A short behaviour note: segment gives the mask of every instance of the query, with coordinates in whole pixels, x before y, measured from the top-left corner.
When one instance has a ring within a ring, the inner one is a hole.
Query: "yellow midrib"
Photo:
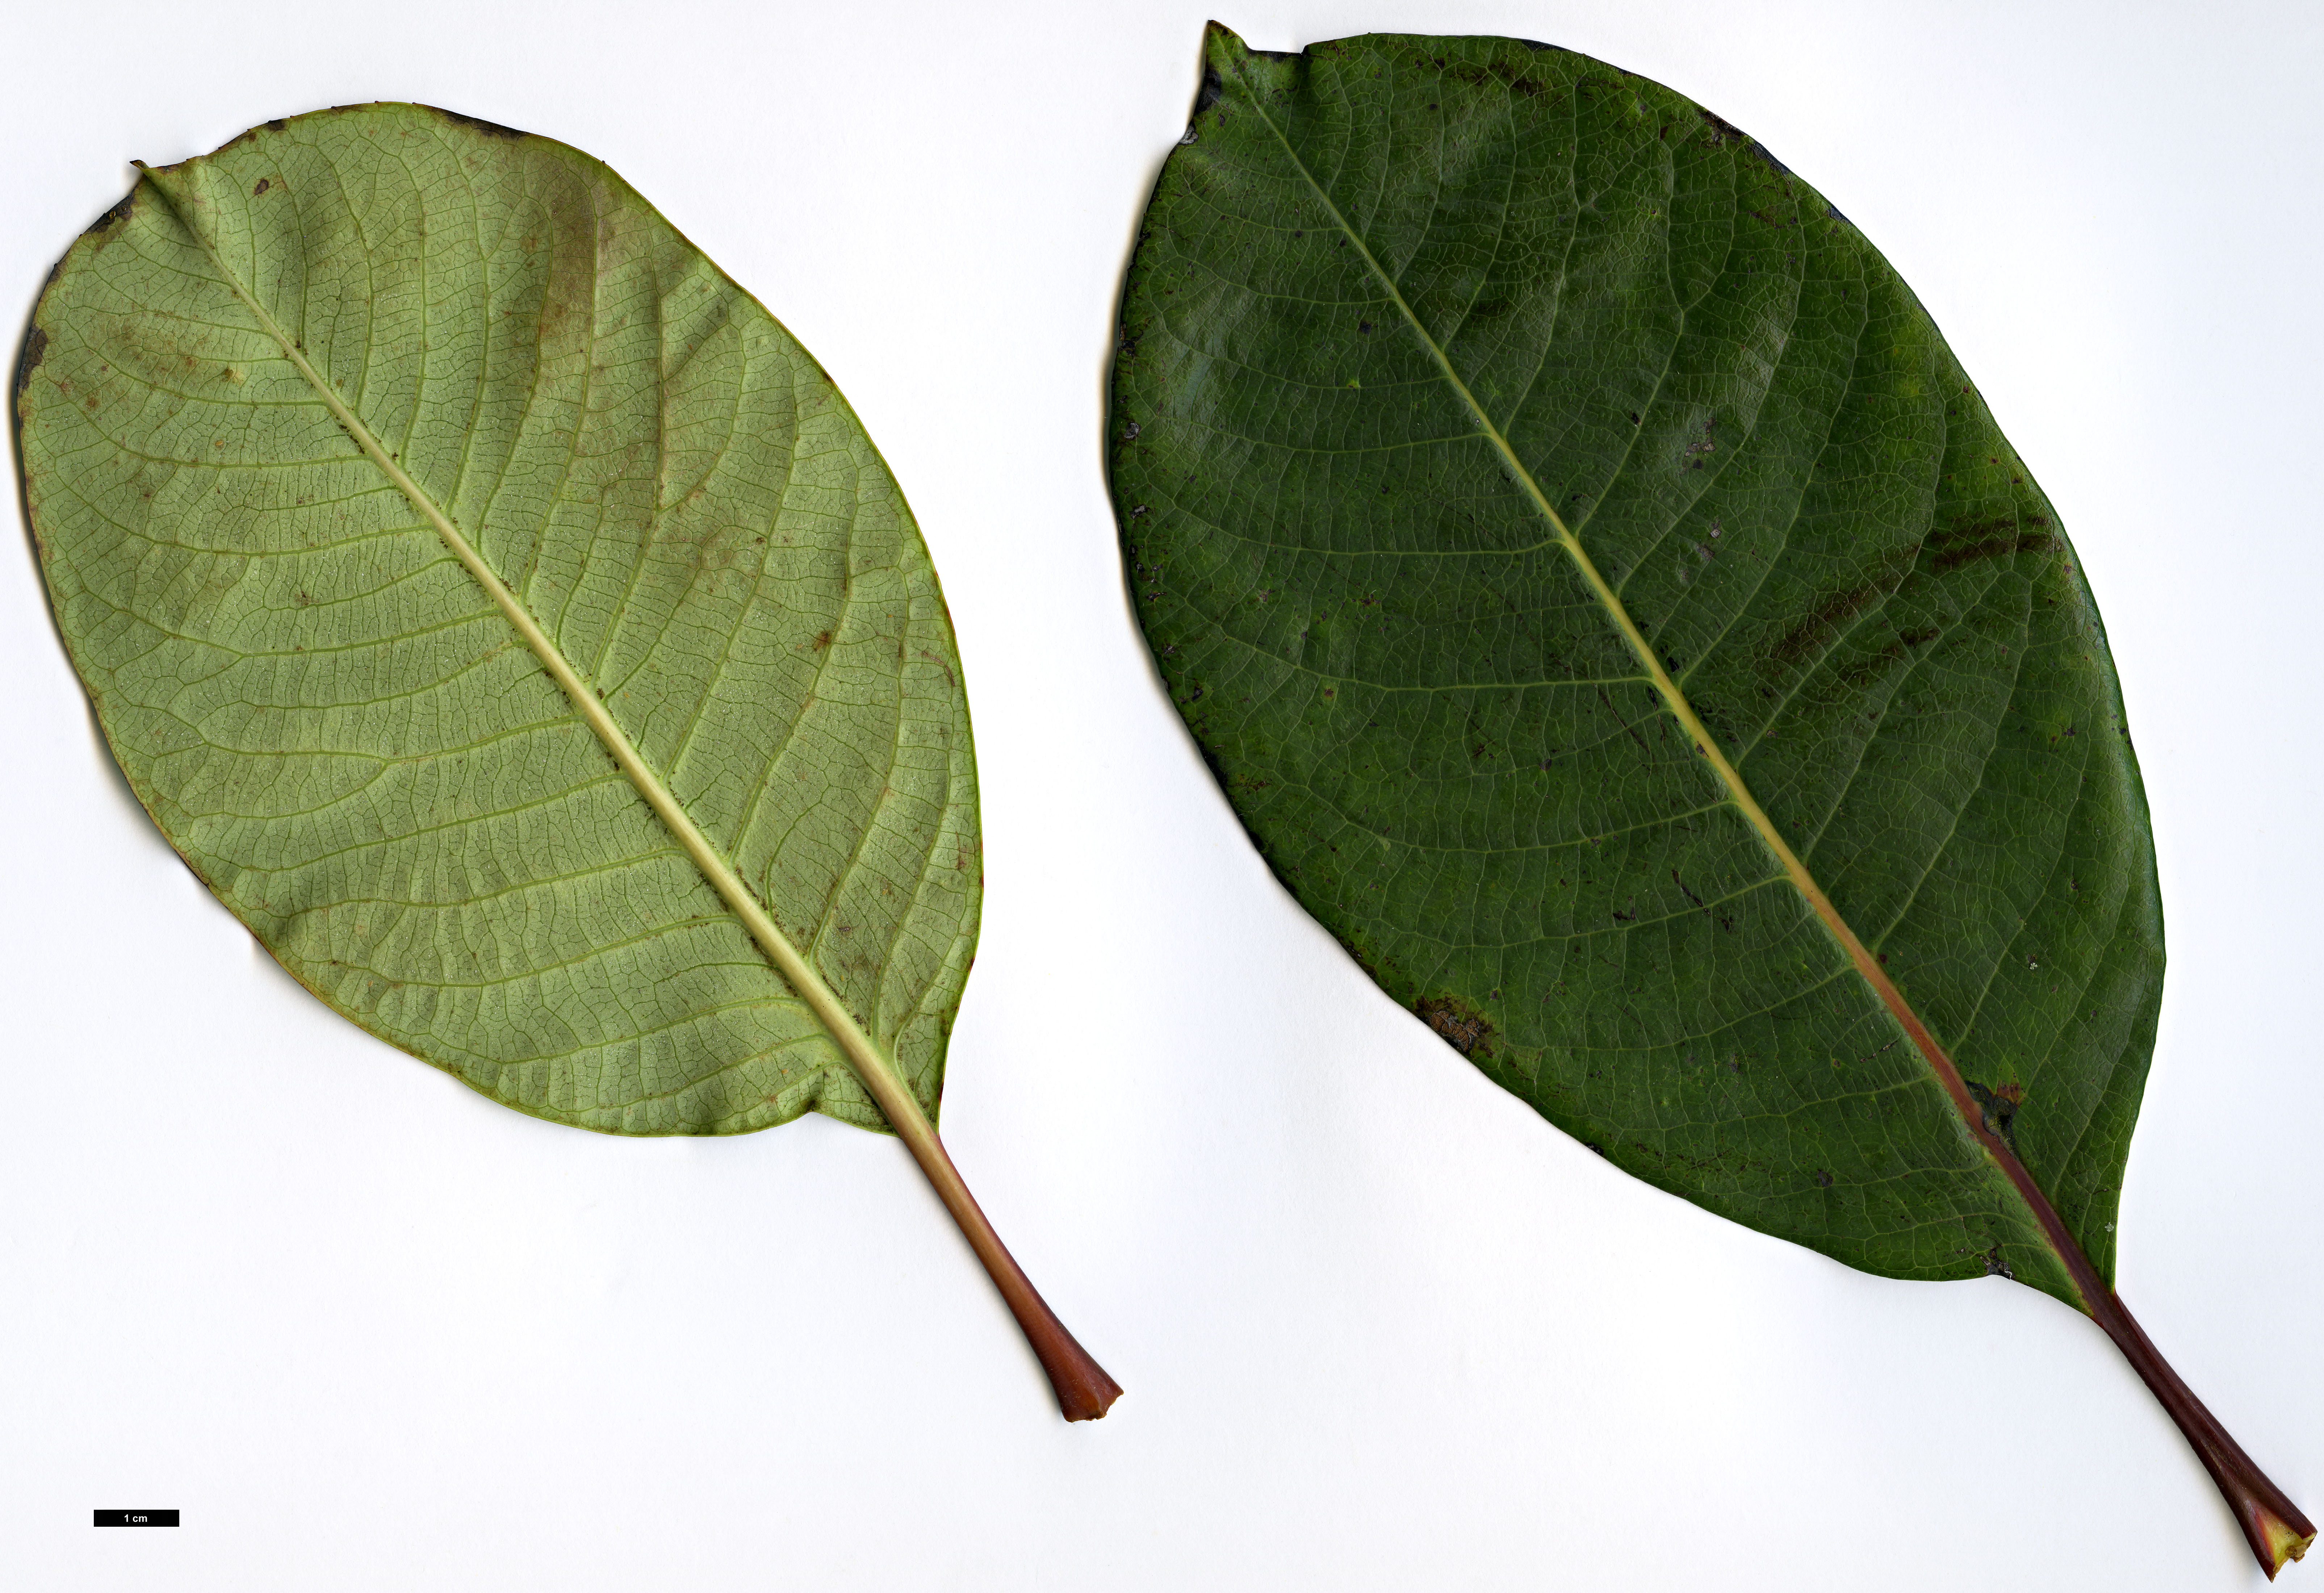
[[[165,171],[141,167],[144,180],[208,256],[219,276],[291,362],[357,446],[422,514],[527,644],[631,782],[765,953],[774,969],[824,1027],[893,1128],[908,1140],[935,1132],[892,1063],[860,1026],[642,758],[595,692],[586,685],[513,592],[485,562],[478,550],[308,360],[301,345],[284,330],[223,260],[193,214],[204,205],[197,196],[171,194]]]
[[[1300,176],[1384,289],[1516,482],[1538,511],[1701,756],[1710,763],[1733,802],[1780,864],[1789,879],[1923,1056],[1973,1139],[2024,1198],[2026,1191],[1988,1130],[1955,1064],[1780,833],[1645,638],[1579,539],[1565,522],[1401,293],[1400,288],[1314,175],[1254,91],[1246,102],[1272,134]],[[2027,1201],[2036,1223],[2086,1297],[2089,1290],[2061,1247],[2054,1215]]]

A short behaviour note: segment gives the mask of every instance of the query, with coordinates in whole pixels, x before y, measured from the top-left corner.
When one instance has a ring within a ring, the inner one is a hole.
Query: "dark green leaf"
[[[2103,627],[2060,521],[1911,292],[1847,218],[1753,139],[1675,93],[1571,52],[1508,40],[1373,36],[1266,55],[1213,26],[1196,115],[1150,200],[1124,294],[1111,417],[1113,485],[1137,608],[1173,699],[1276,874],[1388,991],[1489,1075],[1622,1168],[1711,1210],[1877,1274],[1923,1280],[2004,1272],[2096,1316],[2195,1443],[2271,1571],[2313,1531],[2190,1396],[2111,1294],[2122,1169],[2153,1042],[2164,956],[2148,816]]]
[[[1852,225],[1748,137],[1671,92],[1570,53],[1489,40],[1370,38],[1269,58],[1213,35],[1211,98],[1165,171],[1130,273],[1114,392],[1114,478],[1140,614],[1175,699],[1277,873],[1387,990],[1492,1076],[1628,1171],[1722,1213],[1888,1276],[1955,1278],[1999,1268],[2079,1304],[2066,1268],[1924,1056],[1795,883],[1773,839],[1787,844],[1951,1057],[1987,1119],[2033,1171],[2103,1275],[2125,1155],[2152,1044],[2163,961],[2151,840],[2104,634],[2061,527],[1914,299]]]

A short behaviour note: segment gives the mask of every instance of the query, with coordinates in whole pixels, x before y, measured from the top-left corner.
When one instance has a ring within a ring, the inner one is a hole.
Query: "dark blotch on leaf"
[[[134,186],[129,194],[99,216],[86,231],[91,234],[102,232],[124,219],[129,215],[138,189]]]
[[[1974,1082],[1964,1079],[1963,1083],[1979,1107],[1985,1128],[2014,1146],[2014,1118],[2022,1101],[2024,1091],[2022,1084],[2012,1082],[1997,1090],[1990,1090]]]
[[[1768,656],[1779,664],[1799,663],[1817,651],[1846,628],[1847,623],[1881,597],[1882,588],[1866,583],[1829,593],[1771,649]]]
[[[528,133],[486,120],[433,106],[424,107],[432,110],[451,121],[491,136],[514,140],[529,136]]]
[[[1482,1015],[1455,997],[1425,998],[1416,1004],[1416,1012],[1434,1031],[1465,1056],[1489,1058],[1492,1054],[1489,1044],[1497,1031]]]
[[[2047,533],[2048,520],[2038,516],[1999,516],[1956,523],[1931,538],[1929,545],[1934,552],[1933,569],[1943,574],[1972,562],[2028,551],[2044,551],[2052,546],[2052,538]]]
[[[1713,144],[1721,144],[1746,141],[1748,136],[1741,130],[1709,110],[1698,107],[1698,113],[1709,129]]]
[[[28,386],[32,372],[42,363],[49,340],[47,332],[36,325],[30,331],[24,343],[14,382],[14,391],[20,396]]]

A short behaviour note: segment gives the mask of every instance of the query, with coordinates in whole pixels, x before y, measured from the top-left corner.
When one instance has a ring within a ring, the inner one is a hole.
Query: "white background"
[[[797,332],[847,391],[913,501],[948,591],[975,708],[989,850],[982,946],[954,1045],[944,1125],[957,1160],[1039,1285],[1130,1392],[1105,1422],[1067,1427],[990,1287],[897,1144],[817,1119],[735,1141],[617,1141],[524,1119],[362,1035],[297,989],[179,864],[111,773],[19,538],[0,542],[0,1586],[30,1590],[1416,1589],[2236,1589],[2260,1581],[2205,1475],[2096,1329],[2007,1281],[1913,1285],[1861,1275],[1633,1183],[1498,1091],[1370,985],[1259,865],[1156,686],[1125,601],[1098,435],[1114,299],[1133,225],[1194,92],[1202,0],[1096,4],[31,5],[0,12],[0,299],[12,346],[46,268],[126,186],[125,162],[203,153],[259,120],[369,98],[417,98],[563,139],[607,160]],[[2065,518],[2109,624],[2155,816],[2172,958],[2160,1045],[2124,1198],[2121,1293],[2190,1381],[2294,1497],[2324,1513],[2319,1038],[2324,856],[2315,719],[2324,434],[2324,30],[2310,6],[1238,0],[1223,19],[1268,49],[1374,30],[1513,33],[1575,47],[1689,94],[1762,140],[1858,223],[1920,293]],[[95,1532],[97,1505],[182,1507],[178,1532]]]

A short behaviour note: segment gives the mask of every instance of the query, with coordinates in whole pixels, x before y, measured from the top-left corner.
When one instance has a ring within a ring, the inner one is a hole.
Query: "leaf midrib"
[[[1905,1033],[1940,1082],[1972,1139],[2007,1178],[2035,1218],[2047,1243],[2070,1275],[2089,1312],[2105,1292],[2103,1282],[2024,1164],[1987,1128],[1957,1067],[1767,815],[1582,546],[1403,295],[1399,286],[1306,164],[1248,79],[1246,103],[1277,142],[1293,168],[1371,272],[1515,481],[1542,517],[1688,737],[1711,766],[1734,804],[1784,870],[1786,876]]]
[[[761,948],[777,972],[825,1029],[891,1126],[908,1138],[934,1132],[892,1063],[863,1029],[646,762],[598,696],[584,681],[512,590],[484,559],[480,552],[309,362],[300,344],[288,334],[225,261],[189,212],[170,191],[161,170],[142,167],[143,178],[205,254],[219,277],[278,345],[362,452],[419,511],[521,637],[631,783]]]

